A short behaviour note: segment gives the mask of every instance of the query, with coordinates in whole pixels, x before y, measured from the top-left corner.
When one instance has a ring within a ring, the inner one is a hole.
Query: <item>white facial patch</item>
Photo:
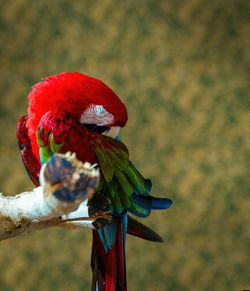
[[[80,120],[81,123],[84,124],[95,124],[100,126],[104,126],[110,124],[114,121],[114,117],[112,114],[105,110],[105,108],[101,105],[97,105],[91,104],[82,114]]]

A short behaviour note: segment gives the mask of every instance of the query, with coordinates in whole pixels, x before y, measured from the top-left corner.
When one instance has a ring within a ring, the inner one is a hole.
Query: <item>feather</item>
[[[168,198],[156,198],[151,196],[150,198],[151,198],[152,209],[156,210],[160,210],[167,209],[172,206],[173,201]]]
[[[108,155],[113,164],[114,165],[119,169],[124,171],[127,167],[128,163],[128,157],[124,157],[124,156],[118,153],[114,152],[110,150],[110,151],[107,152]]]
[[[98,150],[98,146],[96,146],[96,152],[101,169],[104,177],[107,182],[109,182],[112,180],[114,171],[114,167],[112,162],[111,161],[109,157],[103,150],[99,149]]]
[[[26,126],[26,124],[28,116],[26,115],[22,117],[21,117],[17,125],[17,134],[16,132],[18,144],[20,150],[21,158],[24,164],[29,177],[36,186],[39,186],[39,180],[38,173],[39,175],[41,165],[39,163],[36,157],[32,151],[32,148],[30,139],[28,135],[28,130]]]
[[[51,150],[51,149],[48,144],[46,146],[42,147],[39,148],[40,154],[40,160],[43,165],[45,163],[52,157],[53,153]]]
[[[110,138],[112,137],[104,136],[104,139],[108,142],[114,147],[116,148],[128,157],[129,156],[129,152],[127,148],[124,143],[121,142],[121,140]]]
[[[121,187],[122,186],[118,184],[118,194],[122,203],[126,208],[127,209],[129,209],[131,206],[131,200],[130,195],[127,195],[127,193],[125,193]]]
[[[92,234],[93,234],[92,254],[91,257],[91,266],[93,274],[92,283],[92,291],[96,291],[96,290],[100,291],[105,290],[106,269],[107,255],[107,253],[100,237],[100,231],[93,230]],[[95,288],[98,287],[98,289]]]
[[[122,203],[118,194],[116,194],[116,196],[112,199],[111,199],[114,209],[114,213],[120,214],[124,211],[124,207]]]
[[[131,235],[139,237],[146,240],[157,242],[163,242],[163,239],[154,231],[140,222],[136,220],[130,216],[128,216],[128,220],[127,233]]]
[[[65,141],[60,144],[56,144],[53,137],[53,136],[52,132],[49,136],[49,141],[51,150],[55,153],[59,153],[62,152],[62,149],[65,144]]]
[[[131,196],[132,196],[132,195],[134,191],[134,187],[127,178],[125,174],[122,171],[115,169],[115,175],[119,184],[125,193],[126,195]]]
[[[115,241],[116,233],[116,223],[114,220],[114,222],[104,227],[103,228],[103,240],[104,238],[106,242],[106,246],[107,245],[109,249],[111,249]]]
[[[102,242],[104,248],[106,253],[107,253],[109,248],[105,238],[104,228],[100,228],[99,230],[98,228],[98,233]]]
[[[137,175],[135,171],[133,171],[133,170],[130,165],[129,165],[126,170],[126,173],[131,181],[135,186],[137,191],[141,194],[144,194],[146,189],[145,188],[143,180],[140,178],[138,174]]]
[[[130,212],[135,215],[139,217],[143,217],[144,218],[148,216],[151,212],[151,209],[145,208],[144,208],[141,206],[133,202],[131,205],[130,209],[129,207],[129,212]]]
[[[117,224],[117,260],[118,276],[119,280],[117,282],[117,286],[116,290],[124,290],[126,287],[126,274],[125,255],[125,249],[122,231],[122,221],[119,221]],[[125,232],[126,234],[126,229]]]
[[[132,163],[131,161],[128,168],[126,170],[129,176],[138,187],[136,187],[139,193],[139,194],[143,195],[147,195],[148,194],[147,190],[145,186],[144,178],[143,177],[140,173],[135,167]]]
[[[112,198],[116,198],[114,197],[118,194],[117,193],[115,190],[114,183],[116,183],[116,181],[112,181],[107,183],[109,191],[109,195],[110,194]]]
[[[63,111],[56,112],[52,111],[49,111],[42,116],[36,133],[37,139],[37,143],[39,147],[40,157],[41,163],[45,162],[55,153],[64,153],[67,151],[75,152],[78,159],[84,162],[87,161],[93,164],[98,162],[97,158],[95,154],[92,149],[88,136],[88,130],[81,125],[74,117],[67,112]]]
[[[106,290],[113,291],[115,291],[115,287],[116,281],[115,282],[116,276],[115,277],[116,259],[116,254],[115,249],[116,247],[114,243],[113,247],[109,251],[107,255],[107,259],[106,276]]]
[[[142,208],[145,209],[151,210],[152,208],[152,201],[149,196],[145,196],[139,195],[134,194],[132,197],[133,204],[136,204],[137,206]]]

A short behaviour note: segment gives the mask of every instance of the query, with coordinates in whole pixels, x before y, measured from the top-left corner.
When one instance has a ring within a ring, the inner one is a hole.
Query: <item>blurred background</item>
[[[28,104],[27,97],[32,85],[44,77],[64,71],[77,71],[101,79],[114,90],[127,106],[130,121],[120,135],[130,150],[131,158],[146,177],[151,177],[153,182],[153,194],[171,198],[175,203],[169,211],[155,213],[143,221],[163,236],[164,244],[155,244],[132,237],[127,238],[127,266],[128,290],[224,290],[235,290],[250,289],[249,248],[250,233],[249,222],[250,205],[248,196],[250,189],[250,98],[249,94],[250,58],[250,2],[242,0],[190,0],[186,1],[176,0],[99,0],[59,0],[0,0],[0,191],[8,196],[31,189],[33,185],[29,180],[22,164],[16,142],[16,123],[27,111]],[[90,262],[91,246],[91,232],[87,230],[68,231],[63,229],[51,229],[32,233],[1,242],[0,253],[0,290],[90,290],[91,278]]]

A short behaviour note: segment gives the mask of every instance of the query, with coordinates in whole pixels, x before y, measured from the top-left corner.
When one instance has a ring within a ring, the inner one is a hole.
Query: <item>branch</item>
[[[27,232],[58,226],[70,229],[86,227],[91,228],[98,228],[108,224],[113,220],[109,212],[105,210],[109,203],[108,199],[100,193],[95,193],[99,180],[99,171],[95,169],[87,162],[83,163],[77,160],[74,154],[67,153],[66,155],[54,155],[42,168],[40,172],[40,182],[41,186],[34,189],[30,192],[25,192],[12,197],[8,197],[0,194],[0,240],[7,239]]]

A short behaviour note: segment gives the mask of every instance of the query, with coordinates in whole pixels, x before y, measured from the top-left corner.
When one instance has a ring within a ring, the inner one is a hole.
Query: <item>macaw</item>
[[[150,179],[145,179],[129,158],[129,152],[118,136],[119,129],[125,126],[128,118],[126,107],[114,92],[100,80],[76,72],[74,73],[63,73],[45,78],[34,86],[28,96],[29,102],[28,115],[22,117],[18,123],[17,130],[17,135],[21,156],[29,176],[35,185],[39,186],[39,173],[41,166],[45,163],[56,153],[65,153],[69,151],[76,154],[77,158],[83,162],[87,161],[101,170],[101,178],[95,194],[107,197],[109,202],[106,210],[111,212],[113,218],[111,223],[93,230],[93,239],[91,265],[93,274],[92,289],[100,291],[127,290],[125,254],[125,244],[126,232],[142,238],[154,241],[162,241],[156,233],[128,215],[129,212],[139,217],[146,217],[150,214],[152,209],[168,209],[173,202],[167,198],[155,198],[150,195],[151,183]]]

